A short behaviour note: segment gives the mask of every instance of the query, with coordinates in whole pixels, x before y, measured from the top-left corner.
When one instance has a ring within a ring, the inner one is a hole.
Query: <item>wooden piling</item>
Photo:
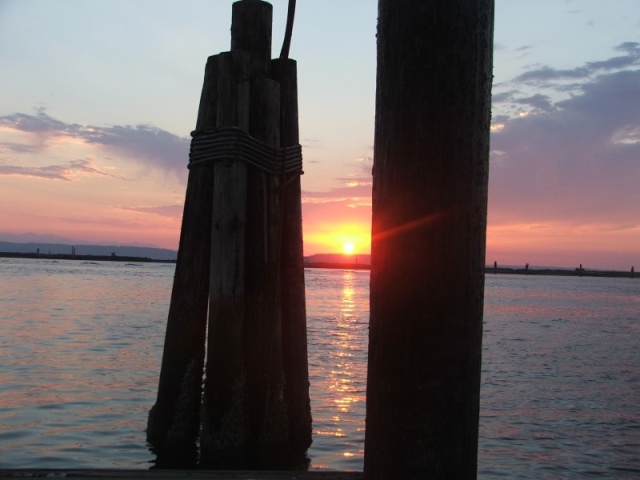
[[[214,162],[213,208],[210,237],[211,241],[208,340],[206,373],[200,442],[201,446],[201,460],[216,468],[236,468],[244,462],[243,454],[246,439],[246,420],[245,416],[246,374],[242,357],[245,303],[245,256],[247,184],[247,164],[237,159]],[[249,119],[249,73],[251,61],[250,55],[244,52],[227,52],[218,55],[218,127],[243,125],[247,130]],[[213,459],[217,459],[221,463],[215,464]]]
[[[298,144],[295,62],[287,60],[270,61],[272,5],[258,0],[243,0],[233,4],[231,50],[208,58],[191,156],[189,182],[162,365],[158,399],[149,416],[148,437],[158,455],[158,467],[193,467],[199,446],[198,466],[212,468],[297,468],[312,440],[307,361],[299,171],[285,166],[286,158],[278,149]],[[204,379],[205,336],[207,351]],[[263,158],[270,150],[274,158]]]
[[[290,432],[290,451],[293,458],[301,456],[312,443],[312,422],[309,392],[304,267],[301,194],[301,178],[298,172],[282,175],[281,181],[283,210],[282,215],[281,238],[279,251],[281,276],[283,359],[285,382],[285,402],[287,406]],[[297,72],[297,64],[295,60],[283,58],[271,61],[271,76],[280,83],[280,98],[281,128],[280,137],[281,147],[299,144]]]
[[[476,479],[481,355],[492,57],[493,0],[379,0],[377,93],[374,157],[370,329],[364,474],[366,479]]]
[[[281,275],[279,263],[282,217],[281,179],[277,173],[252,170],[253,195],[250,211],[254,219],[252,231],[247,233],[251,243],[247,251],[251,273],[247,279],[247,299],[249,304],[245,334],[245,360],[249,373],[249,413],[251,437],[249,447],[253,461],[261,468],[280,468],[287,463],[289,427],[284,396],[283,347],[280,285]],[[251,135],[274,149],[280,147],[280,84],[272,78],[254,80],[252,87],[252,108]]]
[[[281,258],[284,243],[283,219],[286,177],[277,171],[267,171],[231,161],[216,164],[213,207],[209,336],[202,422],[200,465],[212,468],[285,468],[298,464],[309,443],[302,444],[291,430],[300,429],[296,419],[291,419],[290,410],[301,410],[297,405],[289,405],[285,385],[291,383],[291,389],[302,390],[294,385],[298,380],[287,377],[284,362],[283,320]],[[238,126],[275,152],[282,144],[280,81],[271,78],[264,44],[270,40],[270,30],[263,28],[266,22],[253,20],[244,24],[235,25],[247,18],[245,8],[270,19],[271,11],[262,2],[246,1],[234,3],[232,48],[253,48],[253,51],[235,51],[219,55],[218,126]],[[294,398],[308,407],[308,374],[306,370],[306,329],[304,357],[296,359],[305,366],[306,398]],[[221,112],[230,112],[229,117],[220,118]],[[302,283],[302,301],[304,305],[304,287]],[[224,173],[225,168],[238,174]]]
[[[203,164],[189,171],[179,247],[167,325],[157,399],[149,414],[147,429],[147,438],[158,457],[159,465],[170,467],[193,467],[197,460],[197,441],[200,421],[199,417],[205,352],[205,341],[209,292],[210,258],[213,181],[213,164]],[[195,133],[216,126],[217,59],[212,57],[207,61]]]
[[[232,12],[231,39],[231,51],[236,51],[249,52],[262,61],[264,70],[266,71],[271,58],[272,32],[272,20],[273,10],[272,5],[267,2],[260,0],[241,0],[233,3]]]

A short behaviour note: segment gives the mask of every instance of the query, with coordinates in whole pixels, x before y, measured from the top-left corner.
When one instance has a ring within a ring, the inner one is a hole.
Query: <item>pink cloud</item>
[[[124,177],[111,174],[100,170],[93,165],[90,161],[84,160],[69,161],[63,165],[53,165],[42,167],[34,167],[10,165],[0,165],[0,175],[9,175],[38,178],[54,180],[72,181],[80,176],[99,176],[115,178],[124,180]]]

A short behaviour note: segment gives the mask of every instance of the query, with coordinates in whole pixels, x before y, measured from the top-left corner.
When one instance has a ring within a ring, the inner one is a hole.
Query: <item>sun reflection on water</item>
[[[308,285],[314,286],[307,289],[309,335],[309,343],[316,347],[310,349],[311,396],[314,425],[314,442],[309,453],[312,459],[312,468],[321,468],[330,461],[335,465],[336,458],[330,456],[331,449],[339,442],[342,450],[341,470],[361,470],[364,442],[365,395],[366,387],[366,348],[369,311],[368,296],[368,272],[344,270],[314,270],[306,271]]]
[[[173,269],[169,264],[130,265],[122,263],[0,259],[0,468],[149,468],[152,457],[143,438],[148,410],[155,400]],[[595,475],[604,478],[636,478],[640,357],[638,350],[640,284],[632,279],[570,278],[497,274],[486,278],[482,397],[478,478],[516,477],[521,478],[575,478]],[[365,395],[369,310],[369,272],[311,269],[306,271],[310,379],[314,437],[309,453],[312,469],[363,470]]]

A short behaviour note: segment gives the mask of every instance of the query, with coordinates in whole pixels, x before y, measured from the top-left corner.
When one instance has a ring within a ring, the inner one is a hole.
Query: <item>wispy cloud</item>
[[[122,206],[118,208],[122,208],[120,209],[131,211],[171,218],[175,219],[180,218],[183,212],[183,205],[164,205],[162,206],[141,206],[137,207],[127,206]]]
[[[182,181],[186,180],[189,145],[189,139],[183,138],[166,131],[150,125],[121,126],[117,125],[104,127],[67,123],[50,116],[41,108],[35,115],[20,113],[0,116],[0,126],[5,132],[11,130],[32,135],[31,143],[6,142],[0,143],[2,149],[16,154],[37,152],[45,153],[57,139],[70,139],[82,142],[90,146],[95,145],[117,154],[136,164],[143,170],[147,168],[157,171],[174,174]],[[34,176],[40,176],[44,178],[55,178],[70,179],[63,171],[58,178],[54,173],[64,168],[59,166],[49,167],[21,167],[6,166],[5,171],[25,172],[32,171]]]
[[[363,206],[371,208],[371,196],[373,180],[372,175],[372,171],[373,157],[358,157],[353,162],[353,171],[350,175],[334,178],[340,185],[325,191],[312,191],[306,190],[302,192],[302,202],[308,204],[327,204],[329,203],[342,204],[347,207],[354,208]]]
[[[77,124],[67,124],[51,117],[46,114],[44,109],[40,107],[36,115],[32,115],[21,113],[16,113],[0,117],[0,125],[12,128],[19,131],[42,134],[56,135],[65,134],[75,135],[82,127]]]
[[[100,176],[124,179],[123,177],[111,174],[96,168],[90,161],[84,160],[75,160],[62,165],[53,165],[42,167],[28,167],[12,165],[0,165],[0,175],[9,175],[40,178],[54,180],[72,181],[80,176]]]
[[[609,72],[613,70],[626,69],[640,65],[640,43],[634,42],[626,42],[617,46],[614,50],[625,53],[623,55],[617,56],[603,61],[589,62],[582,66],[571,69],[556,69],[546,66],[526,72],[516,77],[513,82],[517,83],[536,84],[542,82],[583,79],[586,79],[598,74]]]
[[[598,81],[599,77],[613,74],[618,72],[633,71],[640,68],[640,43],[634,42],[626,42],[615,47],[615,51],[622,53],[606,60],[589,62],[572,69],[556,69],[545,65],[532,68],[515,77],[513,80],[494,85],[492,102],[494,114],[515,117],[528,113],[547,112],[559,106],[558,102],[583,94],[590,84]]]
[[[173,173],[179,178],[186,179],[189,147],[190,140],[179,137],[169,132],[147,125],[137,125],[135,126],[115,126],[97,129],[93,128],[90,134],[83,137],[87,142],[112,148],[127,156],[130,160],[151,168]]]
[[[339,203],[344,202],[351,204],[359,203],[371,204],[371,184],[366,184],[358,184],[333,188],[327,191],[310,191],[306,190],[302,192],[302,196],[303,202],[310,203],[331,203],[335,202]]]
[[[540,94],[536,94],[529,97],[520,98],[513,101],[516,103],[523,105],[527,105],[531,107],[536,111],[549,111],[553,110],[553,107],[551,99],[548,96]]]

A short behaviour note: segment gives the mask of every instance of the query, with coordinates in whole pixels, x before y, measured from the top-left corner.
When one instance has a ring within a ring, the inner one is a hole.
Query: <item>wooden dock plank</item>
[[[0,479],[33,478],[63,478],[109,480],[138,479],[147,480],[161,479],[172,480],[180,479],[199,480],[329,480],[363,480],[363,472],[302,471],[223,471],[201,470],[137,470],[105,469],[87,470],[65,469],[0,469]]]

